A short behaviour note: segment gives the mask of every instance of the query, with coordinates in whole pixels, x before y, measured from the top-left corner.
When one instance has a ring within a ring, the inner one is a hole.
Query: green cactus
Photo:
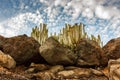
[[[45,24],[40,23],[40,27],[37,27],[37,26],[34,28],[32,28],[31,37],[32,37],[36,40],[41,44],[43,44],[43,43],[48,37],[48,32],[47,25]]]

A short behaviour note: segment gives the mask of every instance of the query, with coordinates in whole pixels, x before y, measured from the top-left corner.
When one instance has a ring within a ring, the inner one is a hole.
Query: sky
[[[55,33],[53,32],[59,33],[60,29],[61,29],[64,27],[65,23],[68,23],[73,25],[75,23],[81,23],[85,24],[85,29],[88,34],[88,35],[92,34],[96,36],[99,34],[101,35],[101,38],[104,44],[106,44],[110,39],[120,37],[120,0],[0,0],[0,35],[2,35],[6,37],[10,37],[19,35],[26,34],[27,34],[29,37],[33,27],[38,26],[39,26],[40,23],[46,23],[49,31],[49,33]]]

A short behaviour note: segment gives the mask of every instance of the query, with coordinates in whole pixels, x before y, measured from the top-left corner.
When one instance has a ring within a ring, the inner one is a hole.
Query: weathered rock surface
[[[36,61],[41,62],[45,60],[40,56],[39,52],[39,48],[40,46],[38,42],[32,38],[31,37],[27,37],[27,35],[19,35],[21,36],[17,36],[9,38],[5,38],[1,37],[0,39],[0,43],[1,49],[4,53],[8,54],[12,57],[13,57],[17,64],[23,64],[31,62],[32,59],[32,61]]]
[[[120,58],[116,60],[109,60],[108,66],[109,68],[109,74],[110,80],[120,80]]]
[[[56,66],[52,66],[49,70],[51,72],[55,74],[56,73],[65,69],[64,68],[62,65],[54,65]]]
[[[32,63],[32,68],[36,68],[39,70],[36,72],[26,72],[27,69],[28,71],[31,67],[31,64],[29,68],[28,68],[24,66],[16,66],[16,68],[14,69],[8,70],[10,69],[6,69],[2,67],[0,67],[0,79],[3,80],[109,80],[107,76],[106,77],[102,71],[101,73],[101,70],[94,69],[90,68],[80,68],[78,67],[74,68],[70,68],[71,66],[69,67],[68,65],[69,69],[65,69],[62,65],[49,66],[49,68],[45,70],[41,71],[40,72],[40,68],[43,68],[43,66],[40,65],[42,64],[35,64],[33,65]],[[48,65],[44,65],[45,68],[45,66],[47,67]]]
[[[15,60],[9,55],[5,54],[0,50],[0,65],[2,66],[10,69],[11,68],[15,68],[16,64]]]
[[[119,38],[113,39],[108,42],[103,48],[104,52],[107,56],[109,59],[116,59],[120,58],[120,36]]]
[[[0,35],[0,50],[2,50],[2,44],[5,38],[4,37]]]
[[[108,78],[100,71],[93,69],[79,68],[71,70],[64,70],[57,73],[57,76],[59,76],[61,80],[69,79],[73,79],[86,80],[108,80]]]
[[[28,70],[25,71],[28,73],[33,73],[41,71],[47,70],[51,67],[45,64],[39,64],[31,63],[31,65],[30,65]]]
[[[49,64],[54,65],[58,64],[61,65],[70,65],[74,64],[77,57],[72,51],[67,48],[63,47],[59,42],[54,39],[54,38],[51,37],[47,39],[43,45],[41,45],[40,50],[39,50],[41,55]]]
[[[76,52],[78,55],[77,65],[80,66],[84,66],[88,67],[93,66],[101,66],[99,65],[103,66],[107,65],[108,60],[105,54],[103,54],[103,52],[99,45],[95,42],[90,40],[81,40],[77,46],[76,48]]]
[[[18,36],[9,38],[5,38],[2,36],[0,36],[0,80],[120,80],[120,38],[114,39],[109,42],[108,43],[108,44],[103,47],[103,50],[95,42],[86,40],[81,40],[80,42],[74,50],[73,52],[68,48],[64,47],[57,41],[53,38],[51,37],[46,40],[44,44],[40,47],[39,43],[32,38],[25,35],[20,35],[22,36]],[[24,66],[26,65],[19,65],[21,64],[27,64],[25,63],[30,63],[32,64],[28,67]],[[32,63],[30,62],[34,62],[34,60],[39,62],[38,64],[34,63]],[[15,68],[15,61],[16,61],[18,65]],[[43,60],[45,59],[49,64],[48,64]],[[110,60],[112,59],[118,59],[116,60]],[[108,68],[106,65],[107,65],[107,61],[108,63]],[[107,68],[102,67],[99,66],[104,66]],[[83,66],[85,67],[87,68],[83,68]],[[108,60],[108,59],[109,57],[109,63]],[[105,52],[103,52],[104,49]],[[40,62],[45,62],[43,63]],[[107,54],[107,58],[106,56]]]
[[[31,79],[30,79],[22,75],[15,73],[12,72],[2,67],[0,67],[0,80],[33,80]]]
[[[98,70],[97,70],[90,68],[86,69],[88,68],[77,68],[77,67],[73,69],[74,68],[72,68],[68,70],[66,70],[63,66],[59,65],[57,65],[50,68],[51,69],[41,72],[37,72],[39,73],[34,74],[34,77],[39,80],[39,79],[42,80],[108,80],[108,77],[104,75],[104,73]]]

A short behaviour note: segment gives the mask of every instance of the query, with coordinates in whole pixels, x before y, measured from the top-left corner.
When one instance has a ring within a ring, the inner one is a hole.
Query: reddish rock
[[[120,58],[120,36],[119,38],[113,39],[108,42],[103,48],[104,52],[104,54],[106,54],[109,59],[116,59]]]
[[[110,59],[108,63],[109,73],[109,80],[120,80],[120,58],[116,60],[114,60]]]
[[[79,68],[71,70],[64,70],[57,73],[56,75],[59,76],[59,80],[69,80],[67,79],[75,80],[79,80],[77,79],[82,80],[109,80],[101,71],[93,69]]]
[[[76,53],[78,54],[77,65],[80,66],[87,66],[85,67],[94,66],[106,66],[108,61],[108,60],[105,54],[103,54],[103,52],[100,46],[95,42],[91,40],[81,40],[77,46],[76,49]]]
[[[40,44],[34,39],[31,37],[27,37],[27,35],[19,35],[21,36],[17,36],[9,38],[1,39],[0,41],[2,42],[0,44],[3,52],[8,54],[12,57],[13,57],[17,64],[25,64],[31,62],[37,61],[40,62],[45,60],[40,56],[39,51]]]
[[[0,66],[0,80],[33,80],[26,77],[26,76],[15,73],[14,73],[11,71],[10,71],[7,69]]]
[[[2,66],[10,69],[11,68],[15,68],[16,64],[15,60],[9,55],[4,54],[0,49],[0,65]]]

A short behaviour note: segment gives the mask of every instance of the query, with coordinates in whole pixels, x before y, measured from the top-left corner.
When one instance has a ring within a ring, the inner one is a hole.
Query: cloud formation
[[[0,8],[1,14],[0,12],[0,16],[4,14],[8,15],[8,16],[4,21],[0,22],[0,34],[4,35],[5,36],[14,36],[20,34],[26,33],[26,34],[30,35],[31,29],[33,27],[36,25],[39,25],[40,22],[46,23],[48,24],[49,32],[56,32],[58,33],[61,28],[65,26],[63,25],[66,23],[74,24],[75,23],[79,23],[81,22],[85,24],[86,26],[85,28],[88,33],[89,34],[93,34],[97,36],[99,34],[101,35],[102,39],[104,42],[104,44],[109,40],[112,38],[120,37],[120,17],[119,12],[120,14],[120,8],[119,3],[120,5],[120,0],[112,0],[114,1],[106,0],[35,0],[37,1],[31,0],[19,0],[21,1],[15,0],[10,0],[11,7],[12,9],[7,8],[3,6],[3,7]],[[11,11],[9,15],[5,13],[5,10],[8,12]],[[4,9],[6,10],[2,9],[1,8],[6,8]],[[5,4],[4,0],[3,3],[4,4]],[[10,7],[10,5],[7,6]]]

